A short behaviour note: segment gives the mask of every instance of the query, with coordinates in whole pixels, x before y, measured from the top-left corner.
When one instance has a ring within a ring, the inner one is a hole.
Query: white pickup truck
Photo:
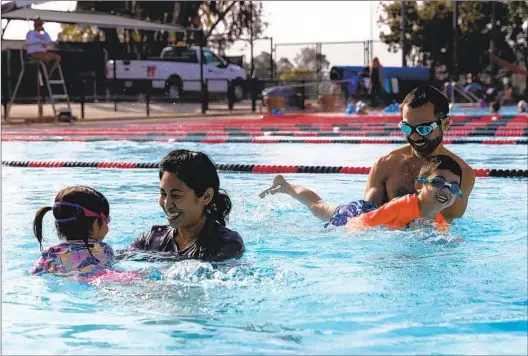
[[[186,94],[196,94],[200,92],[200,48],[195,46],[188,47],[167,47],[162,50],[159,60],[109,60],[106,65],[106,79],[114,79],[114,64],[115,66],[115,76],[125,88],[132,88],[136,79],[152,79],[152,87],[165,92],[171,99],[178,100]],[[203,72],[203,77],[208,80],[208,90],[211,95],[227,94],[227,80],[233,80],[235,100],[239,101],[244,98],[246,74],[245,70],[239,66],[230,63],[207,48],[203,48],[204,59]]]

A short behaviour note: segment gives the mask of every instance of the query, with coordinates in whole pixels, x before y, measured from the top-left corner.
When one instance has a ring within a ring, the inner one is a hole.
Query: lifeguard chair
[[[58,78],[50,78],[45,62],[31,58],[26,51],[27,44],[24,44],[20,49],[21,70],[19,75],[18,80],[6,109],[5,117],[5,121],[9,123],[9,114],[12,106],[16,98],[16,95],[22,81],[27,65],[37,65],[37,84],[39,87],[43,86],[42,74],[43,74],[50,99],[53,111],[54,118],[57,123],[59,117],[72,117],[70,100],[64,78],[62,68],[60,62],[52,76],[54,77],[58,76]],[[40,94],[38,100],[39,109],[37,118],[42,119],[42,104],[40,101]],[[57,105],[61,102],[65,102],[67,105],[67,109],[57,109]],[[52,90],[53,86],[61,86],[63,93],[58,93]]]

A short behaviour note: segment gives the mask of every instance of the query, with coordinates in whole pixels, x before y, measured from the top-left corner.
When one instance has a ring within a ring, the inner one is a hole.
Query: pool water
[[[260,200],[257,194],[271,183],[273,176],[242,173],[220,173],[222,185],[230,195],[234,205],[229,226],[243,236],[247,250],[241,259],[217,265],[193,261],[170,264],[129,260],[118,263],[121,269],[148,271],[155,267],[163,274],[162,280],[144,279],[130,286],[107,282],[98,285],[84,284],[53,276],[30,276],[27,272],[40,252],[30,226],[37,208],[51,203],[56,193],[66,185],[85,184],[102,191],[110,201],[112,221],[106,241],[116,249],[126,247],[136,235],[165,220],[157,204],[158,180],[157,171],[77,168],[44,169],[2,167],[2,354],[232,354],[526,354],[528,325],[527,247],[528,179],[478,178],[465,217],[456,221],[449,235],[442,238],[425,225],[406,232],[377,229],[352,237],[342,229],[326,230],[302,205],[280,194]],[[156,162],[172,148],[202,149],[218,163],[370,166],[377,157],[393,149],[398,145],[344,145],[230,144],[216,145],[118,142],[66,143],[33,143],[11,142],[2,144],[2,160],[55,160]],[[494,146],[466,144],[448,146],[475,168],[527,169],[527,146]],[[294,183],[309,186],[330,202],[343,202],[362,198],[366,175],[292,174],[287,176]],[[45,247],[56,243],[51,217],[45,217]],[[456,237],[465,239],[461,244],[454,241]]]
[[[456,105],[450,109],[450,113],[455,115],[459,114],[464,115],[487,115],[491,114],[490,108],[472,107],[461,107]],[[519,110],[517,106],[502,106],[497,114],[502,115],[519,115]]]

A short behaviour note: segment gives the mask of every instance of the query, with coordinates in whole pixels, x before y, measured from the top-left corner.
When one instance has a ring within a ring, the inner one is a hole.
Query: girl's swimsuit
[[[114,252],[110,245],[100,241],[89,239],[88,245],[93,256],[90,254],[84,241],[78,240],[65,242],[47,249],[43,252],[30,270],[30,274],[51,273],[75,273],[77,277],[82,278],[92,277],[113,266],[114,262]]]

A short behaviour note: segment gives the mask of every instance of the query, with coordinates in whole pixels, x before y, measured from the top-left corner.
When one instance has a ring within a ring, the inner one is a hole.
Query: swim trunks
[[[341,226],[346,225],[349,219],[360,216],[361,214],[369,212],[377,209],[377,207],[374,203],[367,201],[363,200],[359,200],[344,204],[339,206],[335,211],[329,222],[325,224],[325,228],[331,226],[337,227]]]

